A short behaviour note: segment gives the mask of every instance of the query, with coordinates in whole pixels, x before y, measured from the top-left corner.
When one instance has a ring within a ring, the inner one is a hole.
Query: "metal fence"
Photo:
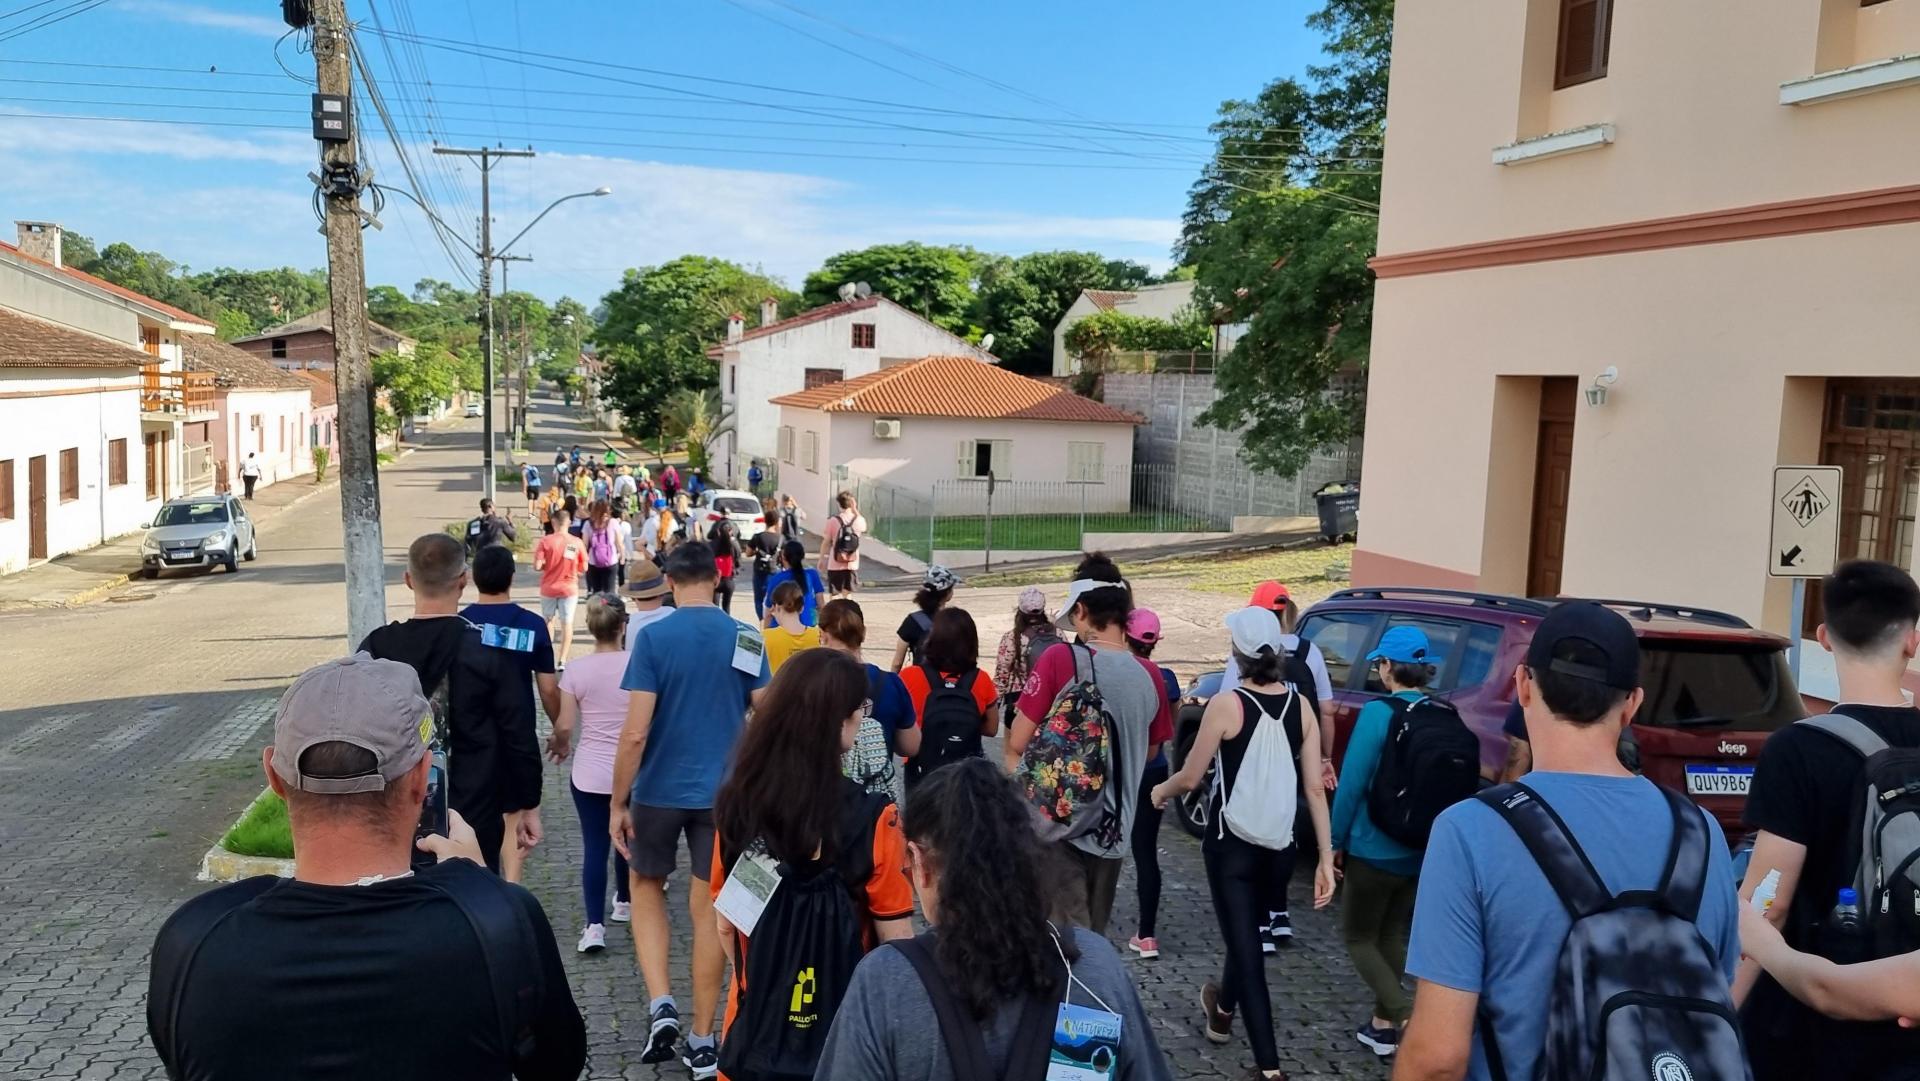
[[[1210,373],[1215,371],[1219,358],[1214,351],[1115,351],[1096,358],[1084,358],[1080,370],[1091,370],[1106,373],[1168,373],[1179,374]]]

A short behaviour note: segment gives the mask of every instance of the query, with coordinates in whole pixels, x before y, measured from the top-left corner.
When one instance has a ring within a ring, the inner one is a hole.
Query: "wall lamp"
[[[1618,379],[1618,368],[1610,365],[1596,377],[1592,385],[1585,390],[1586,401],[1591,408],[1603,406],[1608,402],[1609,389]]]

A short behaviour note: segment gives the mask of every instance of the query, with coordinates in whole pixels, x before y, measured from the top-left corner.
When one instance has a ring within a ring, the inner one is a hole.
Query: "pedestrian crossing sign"
[[[1837,562],[1843,470],[1834,466],[1778,466],[1774,472],[1772,526],[1768,558],[1768,575],[1778,578],[1818,578],[1830,574]]]

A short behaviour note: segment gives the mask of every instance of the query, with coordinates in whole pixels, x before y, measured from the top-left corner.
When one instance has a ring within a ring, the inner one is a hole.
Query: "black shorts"
[[[853,591],[857,585],[857,571],[850,569],[828,570],[827,575],[830,592],[841,593],[848,593]]]
[[[715,841],[715,829],[710,808],[696,810],[654,807],[632,802],[629,807],[631,837],[629,867],[640,878],[663,880],[671,875],[676,866],[680,836],[685,833],[693,877],[703,882],[709,881]]]
[[[540,495],[540,491],[539,486],[526,486],[525,492],[529,503],[537,501]]]

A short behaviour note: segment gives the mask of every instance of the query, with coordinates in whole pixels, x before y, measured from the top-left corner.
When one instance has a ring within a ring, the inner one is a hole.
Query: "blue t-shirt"
[[[1495,810],[1470,799],[1444,812],[1435,824],[1420,876],[1406,972],[1419,979],[1479,995],[1482,1015],[1491,1019],[1508,1078],[1533,1077],[1544,1045],[1548,1003],[1561,948],[1572,924],[1568,914],[1520,839]],[[1672,815],[1662,793],[1645,778],[1534,772],[1524,780],[1563,820],[1611,891],[1656,888],[1664,871],[1672,836]],[[1709,862],[1698,928],[1730,982],[1739,958],[1736,885],[1721,828],[1709,815]],[[1490,1081],[1482,1040],[1475,1036],[1468,1079]]]
[[[630,657],[621,688],[630,691],[655,693],[657,699],[643,755],[630,795],[631,802],[654,807],[698,810],[711,808],[734,745],[742,730],[751,692],[767,683],[770,670],[763,650],[757,673],[750,675],[732,666],[739,633],[758,633],[750,625],[737,621],[715,605],[680,607],[672,615],[645,625],[630,644]]]
[[[508,651],[530,675],[537,673],[552,674],[555,670],[555,659],[551,638],[546,622],[536,613],[514,603],[475,603],[462,610],[461,614],[465,619],[481,628],[483,644]]]
[[[916,727],[917,718],[911,699],[899,675],[872,664],[865,664],[872,703],[872,717],[882,724],[890,752],[896,747],[896,732]]]
[[[1369,701],[1360,711],[1346,748],[1331,814],[1331,834],[1333,847],[1390,873],[1408,876],[1417,875],[1421,869],[1421,855],[1380,832],[1371,821],[1367,800],[1392,718],[1392,708],[1385,700]],[[1424,697],[1423,691],[1400,691],[1394,696],[1410,703]]]
[[[804,597],[801,618],[803,626],[811,627],[817,624],[816,594],[826,592],[817,571],[812,568],[805,568]],[[782,569],[768,579],[762,597],[762,606],[770,606],[773,592],[782,583],[796,580],[791,569]]]

